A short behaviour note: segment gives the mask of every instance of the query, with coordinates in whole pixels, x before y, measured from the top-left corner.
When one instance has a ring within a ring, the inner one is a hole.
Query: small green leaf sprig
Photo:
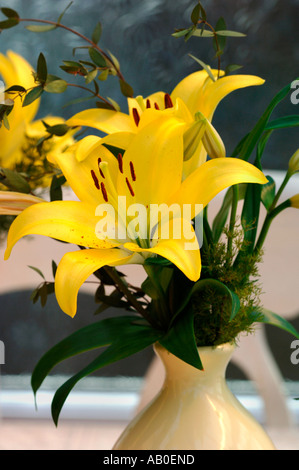
[[[63,16],[72,4],[71,1],[56,21],[28,18],[21,18],[17,12],[13,9],[4,7],[0,9],[4,16],[6,16],[6,20],[0,22],[0,30],[5,30],[26,22],[32,23],[25,27],[29,31],[37,33],[45,33],[60,28],[72,33],[81,38],[87,45],[80,46],[73,48],[73,56],[75,56],[77,49],[85,49],[89,52],[87,60],[63,60],[60,68],[66,73],[75,77],[79,76],[84,78],[84,85],[77,83],[71,83],[59,76],[48,73],[47,63],[44,54],[40,53],[37,61],[36,72],[34,76],[36,85],[27,90],[23,86],[15,85],[5,90],[6,95],[10,97],[5,103],[0,106],[0,122],[9,130],[9,116],[14,104],[14,100],[18,97],[22,99],[22,106],[24,107],[29,105],[41,96],[44,92],[53,93],[62,93],[66,91],[68,87],[75,87],[83,90],[89,94],[89,96],[77,99],[75,103],[92,98],[96,99],[96,107],[117,110],[121,109],[118,104],[113,98],[105,97],[100,94],[99,82],[103,82],[110,76],[117,76],[121,92],[125,97],[133,97],[134,92],[132,87],[127,83],[121,71],[118,59],[111,52],[107,53],[98,46],[102,33],[102,26],[100,22],[97,23],[92,33],[90,38],[62,23]],[[53,131],[61,132],[62,128],[58,127]]]
[[[183,37],[187,41],[193,36],[201,38],[209,38],[213,40],[213,45],[215,52],[214,58],[217,59],[218,74],[217,79],[221,78],[221,56],[223,55],[226,45],[226,40],[228,37],[235,38],[241,38],[247,36],[244,34],[236,31],[228,30],[224,18],[220,17],[214,27],[212,25],[207,19],[207,13],[200,1],[193,9],[191,13],[191,20],[192,24],[189,28],[177,29],[173,34],[174,37],[179,38]],[[205,69],[212,80],[215,81],[216,79],[211,70],[209,65],[208,65],[200,59],[191,54],[188,55]],[[243,67],[241,66],[242,65],[233,64],[226,66],[223,77]]]

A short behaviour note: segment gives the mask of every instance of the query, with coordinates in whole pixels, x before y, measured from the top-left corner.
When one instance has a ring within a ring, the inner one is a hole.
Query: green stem
[[[238,185],[235,185],[231,187],[233,192],[232,203],[230,220],[227,247],[227,263],[231,263],[233,244],[232,246],[233,240],[233,234],[235,226],[236,218],[237,208],[239,197],[239,189]]]
[[[159,313],[159,317],[162,321],[162,326],[166,327],[166,329],[169,324],[169,320],[170,322],[168,303],[167,304],[165,293],[162,287],[158,281],[157,281],[153,267],[148,265],[144,265],[145,272],[147,273],[148,277],[150,280],[155,289],[158,294],[158,299],[154,300],[154,302],[156,305],[157,312]]]
[[[136,310],[139,313],[147,320],[150,322],[150,319],[149,319],[145,310],[130,291],[125,284],[122,279],[117,273],[115,269],[107,266],[105,266],[105,270],[113,281],[118,289],[124,294],[127,299]]]
[[[67,83],[67,87],[68,86],[79,88],[92,94],[97,98],[104,102],[110,106],[112,106],[110,102],[100,95],[95,93],[90,89],[88,88],[77,84]]]
[[[291,204],[289,199],[288,199],[282,203],[267,214],[257,242],[254,250],[254,254],[259,254],[257,253],[261,250],[264,243],[271,224],[274,219],[280,212],[289,207],[290,207]]]
[[[283,191],[292,175],[292,173],[288,171],[286,174],[284,179],[275,197],[269,210],[270,211],[274,209],[275,208],[278,201]]]
[[[90,39],[82,34],[63,24],[47,20],[36,19],[26,18],[18,18],[19,23],[20,22],[34,22],[52,25],[66,30],[76,35],[88,43],[94,48],[100,52],[111,64],[116,72],[119,78],[124,81],[124,78],[120,71],[114,63],[112,59],[96,44]]]

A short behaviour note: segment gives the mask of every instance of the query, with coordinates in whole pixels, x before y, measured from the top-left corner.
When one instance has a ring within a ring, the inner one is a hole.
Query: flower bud
[[[203,137],[206,127],[206,119],[196,115],[195,117],[195,121],[190,127],[184,134],[183,138],[184,142],[184,161],[188,161],[194,154],[198,147]]]
[[[16,215],[20,214],[23,210],[32,205],[41,202],[45,202],[43,199],[27,194],[9,191],[0,191],[0,215]]]
[[[294,196],[290,198],[290,203],[291,207],[298,208],[299,210],[299,194],[298,194],[294,195]]]
[[[292,174],[299,171],[299,148],[292,156],[289,161],[289,172],[293,173]]]
[[[216,130],[210,122],[210,121],[206,120],[207,126],[206,124],[206,129],[204,133],[202,141],[205,148],[210,158],[223,158],[226,156],[226,152],[224,144],[220,136]]]

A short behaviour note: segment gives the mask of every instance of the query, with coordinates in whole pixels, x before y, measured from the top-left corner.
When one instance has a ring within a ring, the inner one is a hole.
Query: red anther
[[[123,160],[122,155],[123,154],[119,153],[117,158],[118,160],[119,171],[123,174]]]
[[[101,189],[105,202],[108,202],[108,197],[107,192],[105,186],[103,182],[101,182]]]
[[[91,175],[93,179],[95,185],[97,189],[100,189],[100,187],[98,179],[94,171],[92,169],[91,171]]]
[[[129,190],[132,196],[135,196],[133,189],[127,177],[126,178],[126,182]]]
[[[165,109],[173,107],[173,103],[171,98],[169,94],[167,92],[164,97]]]
[[[100,174],[103,179],[105,179],[105,176],[100,166],[101,161],[102,161],[100,157],[98,159],[98,167]]]
[[[149,99],[147,99],[146,102],[146,108],[151,108],[151,104]]]
[[[135,108],[132,109],[133,116],[136,126],[138,126],[140,119],[140,117],[137,109]]]
[[[155,101],[154,106],[156,110],[159,110],[160,109],[157,103]]]
[[[136,176],[134,167],[132,161],[130,161],[130,170],[133,182],[134,181],[136,181]]]

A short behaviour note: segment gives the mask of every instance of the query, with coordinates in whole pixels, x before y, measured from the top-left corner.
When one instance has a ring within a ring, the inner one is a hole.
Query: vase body
[[[208,347],[198,349],[205,371],[200,371],[177,358],[156,343],[155,351],[164,364],[166,374],[164,384],[160,392],[132,421],[124,431],[114,446],[113,450],[274,450],[273,444],[261,426],[254,418],[241,404],[231,392],[226,384],[225,375],[226,368],[234,350],[234,345],[226,344],[214,348]]]

